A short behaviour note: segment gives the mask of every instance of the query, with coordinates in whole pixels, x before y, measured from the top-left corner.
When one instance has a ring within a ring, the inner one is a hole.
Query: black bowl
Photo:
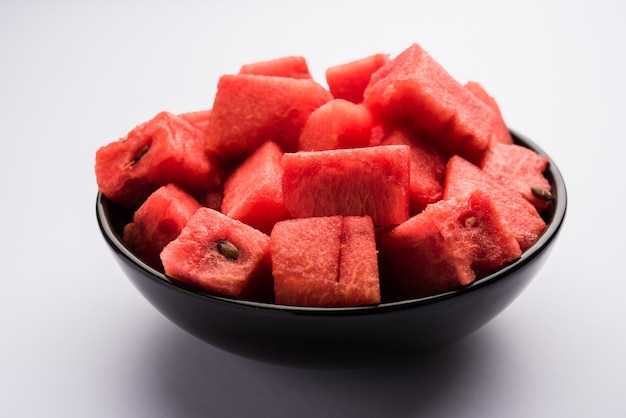
[[[556,165],[550,160],[546,175],[552,186],[554,200],[545,213],[547,228],[538,241],[517,260],[498,271],[476,281],[467,287],[434,296],[364,307],[328,308],[292,307],[230,299],[207,294],[171,279],[144,263],[129,250],[121,240],[121,232],[130,215],[98,193],[96,215],[103,235],[128,278],[151,304],[174,323],[190,333],[215,346],[236,354],[265,361],[293,365],[320,367],[357,364],[406,355],[414,356],[419,352],[439,348],[459,340],[477,330],[496,316],[516,298],[536,275],[546,260],[564,221],[567,201],[565,183]],[[513,133],[516,143],[546,154],[531,141]]]

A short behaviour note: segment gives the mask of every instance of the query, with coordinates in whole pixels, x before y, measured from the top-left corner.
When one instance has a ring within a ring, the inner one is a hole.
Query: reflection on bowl
[[[420,351],[436,349],[456,341],[479,329],[506,308],[524,289],[545,263],[565,218],[567,199],[564,181],[554,162],[550,160],[546,175],[552,186],[554,201],[544,216],[548,225],[540,239],[517,260],[497,272],[477,280],[464,288],[429,297],[362,307],[328,308],[293,307],[236,300],[207,294],[165,276],[140,260],[121,241],[122,226],[129,220],[129,215],[99,193],[97,197],[96,212],[101,232],[123,270],[134,285],[152,305],[173,322],[193,335],[217,347],[236,354],[261,360],[285,364],[321,367],[359,363],[390,356],[413,355]],[[542,154],[546,154],[531,141],[513,133],[516,143],[526,146]]]

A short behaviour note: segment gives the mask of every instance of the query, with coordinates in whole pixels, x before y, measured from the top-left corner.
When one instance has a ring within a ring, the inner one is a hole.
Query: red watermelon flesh
[[[396,299],[415,298],[431,295],[446,291],[472,282],[475,276],[468,263],[452,257],[451,251],[433,220],[423,213],[421,213],[381,235],[379,239],[379,247],[381,261],[384,265],[388,264],[393,274],[385,277],[386,281],[385,287],[393,285],[394,292],[400,292],[401,296],[396,296]]]
[[[309,306],[314,305],[332,305],[335,301],[334,289],[339,276],[339,268],[340,246],[342,230],[342,221],[340,216],[324,218],[306,218],[282,221],[275,225],[270,236],[271,241],[272,269],[274,280],[274,291],[276,303],[280,304]]]
[[[138,126],[129,132],[127,136],[100,148],[96,153],[96,177],[100,191],[111,200],[129,207],[137,208],[157,187],[171,183],[177,184],[193,194],[206,192],[221,183],[221,170],[214,154],[205,152],[203,133],[183,119],[168,112],[161,112],[149,121]]]
[[[393,131],[382,140],[382,145],[407,145],[411,148],[410,181],[409,191],[410,197],[410,215],[420,213],[428,204],[433,203],[441,199],[443,194],[443,189],[442,184],[447,160],[439,151],[430,144],[404,130],[398,129]]]
[[[409,298],[427,296],[451,290],[471,283],[477,278],[492,272],[520,256],[521,250],[514,235],[502,217],[489,194],[480,190],[476,190],[470,194],[453,199],[440,201],[430,205],[421,213],[379,237],[381,255],[391,264],[395,274],[393,279]]]
[[[245,74],[247,75],[225,75],[220,78],[217,92],[215,97],[207,134],[207,148],[215,152],[226,160],[242,161],[267,140],[275,141],[283,150],[292,152],[297,150],[299,136],[309,116],[315,109],[332,99],[331,93],[311,79],[299,79]]]
[[[353,103],[342,99],[333,99],[313,111],[306,122],[299,139],[299,150],[308,151],[314,151],[347,148],[356,148],[369,146],[372,130],[372,119],[369,110],[362,105]]]
[[[278,304],[302,306],[336,307],[375,304],[380,302],[380,294],[373,224],[368,217],[351,217],[331,216],[333,217],[303,218],[283,221],[276,224],[271,235],[272,268],[273,272],[275,299]]]
[[[224,184],[224,191],[222,205],[222,212],[231,218],[239,220],[267,234],[270,233],[275,223],[290,217],[283,201],[282,183],[283,169],[281,163],[282,151],[276,143],[269,141],[260,147],[237,168],[228,178]]]
[[[515,235],[522,250],[528,249],[538,238],[545,229],[546,224],[533,205],[523,198],[521,194],[498,181],[473,164],[458,156],[453,156],[448,160],[444,182],[444,199],[449,199],[469,193],[477,189],[483,189],[491,195],[497,208]]]
[[[289,153],[283,154],[282,163],[284,168],[283,183],[284,202],[291,215],[298,218],[335,215],[352,216],[370,216],[375,225],[399,224],[408,218],[409,210],[409,182],[410,150],[407,145],[395,145],[350,149]]]
[[[376,54],[367,57],[328,68],[326,71],[326,80],[333,97],[347,100],[354,103],[361,103],[363,100],[363,93],[368,84],[373,73],[389,61],[389,54]]]
[[[405,127],[414,131],[432,143],[448,156],[457,154],[472,161],[478,160],[492,139],[495,128],[495,118],[493,112],[467,89],[446,72],[432,57],[417,44],[413,44],[372,75],[370,82],[364,93],[364,103],[372,112],[375,122],[383,123],[387,128]]]
[[[208,125],[211,113],[211,109],[207,109],[205,110],[201,110],[188,112],[177,115],[182,119],[188,122],[199,129],[203,132],[206,133],[208,129]]]
[[[372,146],[376,146],[381,145],[381,144],[383,140],[387,135],[387,133],[383,125],[378,124],[374,124],[372,128],[372,131],[369,145]]]
[[[160,254],[166,275],[214,294],[236,298],[261,301],[273,301],[271,269],[270,240],[267,235],[247,225],[209,208],[201,207],[190,219],[177,238],[168,244]]]
[[[197,200],[175,184],[169,184],[159,188],[149,196],[133,215],[133,220],[124,227],[123,234],[123,240],[130,249],[140,258],[155,269],[163,270],[159,255],[164,247],[179,235],[189,218],[201,207]]]
[[[425,215],[431,218],[441,233],[453,257],[461,259],[469,259],[471,267],[478,277],[486,275],[496,270],[520,256],[521,252],[520,246],[514,234],[498,209],[492,195],[482,189],[477,189],[468,195],[460,196],[455,199],[444,200],[428,206],[424,211]]]
[[[265,61],[260,61],[243,65],[240,69],[239,74],[246,74],[271,76],[286,77],[300,79],[312,79],[306,59],[302,56],[285,56]]]
[[[371,218],[367,216],[359,217],[348,216],[343,218],[343,226],[341,240],[341,248],[339,268],[339,282],[342,286],[338,289],[341,300],[346,301],[344,306],[354,306],[380,303],[381,298],[377,257],[377,250],[373,223]]]
[[[507,144],[512,144],[513,140],[508,128],[504,120],[499,106],[497,102],[484,88],[480,83],[473,81],[465,83],[465,87],[477,98],[490,108],[496,117],[495,126],[495,134],[493,139],[496,141]]]
[[[513,144],[504,144],[496,142],[491,144],[480,163],[482,170],[509,187],[516,190],[539,211],[545,210],[550,203],[548,199],[538,197],[531,191],[534,186],[549,193],[551,189],[550,183],[543,174],[548,164],[549,160],[547,156],[539,154],[528,148]]]

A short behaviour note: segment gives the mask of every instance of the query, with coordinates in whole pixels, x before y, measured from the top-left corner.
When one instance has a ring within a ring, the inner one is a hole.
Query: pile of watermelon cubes
[[[97,151],[95,169],[99,191],[133,217],[123,229],[123,242],[143,261],[173,278],[207,293],[239,299],[298,306],[336,307],[368,305],[427,296],[463,287],[519,258],[547,228],[541,214],[551,203],[550,185],[544,175],[549,158],[514,143],[496,102],[478,82],[459,83],[417,43],[395,56],[377,54],[326,69],[326,88],[312,78],[305,57],[289,56],[242,66],[238,73],[221,76],[211,108],[182,114],[162,112]]]

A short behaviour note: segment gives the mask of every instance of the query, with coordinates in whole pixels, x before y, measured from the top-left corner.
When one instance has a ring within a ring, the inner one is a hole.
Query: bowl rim
[[[110,222],[107,206],[111,202],[99,191],[97,192],[96,207],[96,216],[101,233],[112,250],[123,258],[129,264],[157,283],[184,294],[216,303],[227,304],[274,312],[279,312],[303,315],[334,315],[375,314],[418,307],[461,296],[508,277],[514,272],[520,269],[540,254],[556,237],[564,222],[567,206],[567,193],[563,176],[554,161],[544,150],[529,139],[511,130],[512,135],[515,143],[531,149],[541,155],[547,156],[549,160],[546,173],[553,186],[553,213],[547,227],[537,241],[518,258],[495,272],[478,279],[464,287],[425,297],[387,302],[374,305],[339,307],[316,307],[294,306],[244,300],[211,294],[178,281],[151,267],[138,258],[125,244]]]

